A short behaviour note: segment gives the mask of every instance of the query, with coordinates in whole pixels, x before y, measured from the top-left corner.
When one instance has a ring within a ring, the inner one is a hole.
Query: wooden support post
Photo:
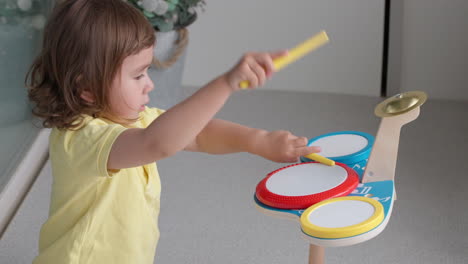
[[[315,245],[314,244],[310,244],[309,251],[309,260],[308,264],[324,264],[325,255],[325,251],[324,247]]]

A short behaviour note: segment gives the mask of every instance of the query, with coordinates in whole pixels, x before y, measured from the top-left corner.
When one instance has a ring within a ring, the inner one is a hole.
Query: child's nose
[[[152,80],[150,78],[145,88],[145,92],[148,93],[154,89],[154,84]]]

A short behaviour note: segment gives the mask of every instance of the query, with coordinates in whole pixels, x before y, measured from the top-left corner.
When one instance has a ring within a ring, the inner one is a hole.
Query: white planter
[[[149,69],[149,77],[153,80],[155,88],[150,94],[150,106],[157,107],[163,109],[167,109],[173,106],[187,97],[189,92],[181,86],[181,82],[183,73],[186,56],[186,50],[182,54],[174,64],[168,68],[164,69],[157,69],[153,64],[153,67]],[[175,51],[175,43],[178,38],[178,32],[174,31],[168,32],[156,32],[156,45],[154,50],[154,54],[159,61],[165,61],[172,57]]]

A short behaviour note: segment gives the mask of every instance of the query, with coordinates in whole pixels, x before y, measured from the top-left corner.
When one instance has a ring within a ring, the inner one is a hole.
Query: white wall
[[[443,99],[468,100],[468,0],[405,0],[403,4],[402,45],[401,91],[422,90],[427,92],[430,98],[437,99]]]
[[[291,48],[321,30],[326,30],[331,39],[330,43],[276,74],[264,89],[300,91],[318,91],[379,96],[380,92],[383,24],[384,0],[298,0],[294,1],[266,0],[247,0],[225,1],[207,1],[206,12],[200,14],[198,19],[190,28],[190,40],[182,85],[201,86],[216,76],[230,69],[244,52],[252,50],[270,50]]]

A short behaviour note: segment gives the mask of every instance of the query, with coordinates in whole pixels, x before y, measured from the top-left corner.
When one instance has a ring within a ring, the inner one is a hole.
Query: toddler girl
[[[159,236],[158,219],[160,200],[160,181],[155,161],[169,157],[182,150],[220,154],[238,152],[248,152],[276,162],[296,162],[300,156],[319,151],[316,147],[307,147],[307,139],[284,131],[268,132],[213,118],[230,96],[238,90],[240,81],[249,80],[251,90],[264,84],[274,71],[272,60],[287,53],[248,53],[230,70],[213,80],[181,103],[166,111],[145,106],[149,100],[148,93],[155,88],[146,71],[152,62],[153,45],[157,45],[153,28],[140,12],[122,0],[65,0],[56,6],[47,23],[41,52],[33,64],[27,77],[30,99],[34,104],[33,113],[43,119],[44,126],[52,128],[49,148],[53,179],[49,217],[40,232],[39,255],[34,259],[34,264],[73,263],[152,264]]]

